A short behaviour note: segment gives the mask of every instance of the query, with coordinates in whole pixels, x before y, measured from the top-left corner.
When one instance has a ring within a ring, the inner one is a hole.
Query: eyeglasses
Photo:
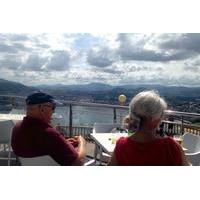
[[[49,105],[45,104],[43,104],[43,106],[50,107],[54,113],[56,106],[53,104]]]

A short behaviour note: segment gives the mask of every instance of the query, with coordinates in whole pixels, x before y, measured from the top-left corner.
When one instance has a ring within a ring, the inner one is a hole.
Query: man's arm
[[[83,165],[83,159],[85,155],[85,140],[80,136],[77,137],[77,139],[78,147],[76,148],[72,145],[70,141],[66,140],[63,135],[61,135],[58,131],[53,128],[48,128],[50,129],[47,129],[44,135],[45,135],[45,139],[44,140],[46,144],[45,147],[47,150],[49,155],[58,163],[65,166],[68,165]]]
[[[83,165],[83,160],[85,156],[86,150],[85,152],[86,144],[85,140],[82,136],[78,136],[77,139],[79,144],[77,150],[78,156],[76,160],[71,164],[74,165]]]

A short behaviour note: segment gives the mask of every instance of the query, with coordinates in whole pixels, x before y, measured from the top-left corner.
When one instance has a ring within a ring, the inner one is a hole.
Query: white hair
[[[141,119],[147,118],[154,118],[161,117],[165,109],[167,109],[167,104],[164,99],[159,96],[158,92],[154,91],[145,91],[138,93],[131,101],[129,107],[129,116],[130,118],[139,122],[140,122]]]

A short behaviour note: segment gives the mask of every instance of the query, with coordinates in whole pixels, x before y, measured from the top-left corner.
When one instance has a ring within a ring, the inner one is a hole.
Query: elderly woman
[[[136,95],[132,100],[129,107],[129,115],[125,119],[125,124],[130,132],[134,132],[135,133],[128,137],[123,137],[118,140],[109,165],[121,165],[160,166],[187,165],[188,165],[187,161],[181,146],[170,137],[161,137],[155,133],[162,119],[163,113],[167,106],[166,102],[159,95],[159,94],[153,91],[145,91]]]

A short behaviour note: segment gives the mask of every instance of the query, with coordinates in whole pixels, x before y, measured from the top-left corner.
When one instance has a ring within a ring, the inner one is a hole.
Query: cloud
[[[115,52],[107,47],[92,47],[94,48],[90,49],[87,55],[87,62],[91,65],[98,67],[106,67],[112,65],[112,62],[113,64],[116,58],[114,57],[116,57]]]
[[[0,33],[0,41],[2,42],[9,41],[13,42],[20,41],[25,41],[29,40],[29,38],[28,34],[4,34]]]
[[[120,75],[123,71],[117,68],[115,67],[117,66],[109,66],[111,67],[101,68],[98,67],[90,69],[96,73],[102,73],[115,74]]]
[[[21,57],[15,56],[7,56],[9,55],[5,56],[3,60],[0,61],[0,68],[4,68],[5,70],[5,68],[9,69],[16,70],[19,68],[22,63]]]
[[[8,34],[7,37],[9,40],[16,41],[25,41],[29,40],[29,38],[27,34]]]
[[[178,58],[175,56],[170,56],[166,54],[162,53],[157,53],[153,51],[145,50],[137,50],[133,48],[133,50],[130,46],[127,48],[122,48],[119,50],[119,54],[120,54],[122,59],[125,60],[130,60],[147,61],[157,62],[175,60]]]
[[[160,45],[161,48],[166,49],[184,50],[191,51],[199,53],[200,51],[200,33],[189,33],[185,34],[181,34],[179,37],[171,38],[169,40],[162,43]]]
[[[188,71],[199,72],[200,72],[200,58],[198,58],[198,59],[190,61],[185,62],[184,64],[185,64],[183,69]]]
[[[38,85],[44,83],[44,84],[48,84],[49,82],[53,83],[59,81],[59,79],[56,79],[54,74],[53,76],[51,73],[52,72],[42,71],[20,71],[18,70],[13,72],[15,73],[12,76],[12,80],[16,80],[20,82],[22,82],[19,80],[23,80],[22,84],[23,83],[24,84],[26,83],[28,85]]]
[[[197,56],[200,49],[199,45],[200,39],[200,34],[161,34],[163,35],[155,34],[148,35],[140,34],[119,34],[118,39],[120,45],[118,51],[121,59],[125,61],[129,60],[142,61],[159,62],[163,62],[183,60]]]
[[[0,52],[5,53],[17,53],[17,48],[16,48],[12,45],[0,44]]]
[[[200,34],[180,34],[133,34],[129,33],[113,34],[56,34],[43,33],[41,34],[0,34],[0,77],[12,80],[18,80],[26,84],[59,83],[61,82],[69,84],[81,82],[88,83],[94,80],[111,84],[134,83],[157,83],[166,84],[183,82],[185,83],[189,81],[191,85],[196,84],[200,81],[198,77],[200,70]]]
[[[57,50],[59,51],[52,51],[52,56],[49,61],[47,65],[46,64],[46,69],[48,70],[63,71],[68,70],[69,66],[70,58],[70,53],[66,51],[62,50]]]
[[[27,47],[26,44],[27,40],[28,42],[29,37],[25,35],[15,34],[0,34],[0,52],[4,53],[13,54],[17,54],[21,52],[22,51],[26,52],[31,50],[31,47]]]
[[[43,71],[44,69],[43,67],[46,61],[47,61],[46,58],[41,57],[37,54],[31,54],[21,67],[21,70],[30,71]]]
[[[126,68],[126,71],[129,72],[135,72],[142,71],[146,71],[153,70],[149,67],[145,66],[130,66]]]
[[[151,37],[149,36],[143,36],[138,37],[137,34],[130,35],[128,34],[120,34],[117,40],[121,43],[120,44],[118,51],[119,55],[120,55],[122,60],[126,61],[127,60],[145,61],[158,62],[164,62],[178,60],[183,60],[196,55],[194,52],[190,52],[189,53],[187,49],[178,49],[180,48],[173,49],[175,51],[168,51],[166,50],[170,50],[173,48],[169,48],[171,43],[170,40],[169,40],[163,44],[163,43],[154,42],[156,41],[156,36],[152,35]],[[149,44],[154,45],[154,48],[150,49],[147,48]],[[166,39],[168,37],[165,37],[165,41]],[[173,41],[172,44],[174,44]],[[136,36],[135,38],[133,37]]]
[[[4,43],[0,44],[0,53],[11,54],[16,54],[14,55],[20,54],[26,52],[30,52],[34,50],[32,47],[26,47],[23,43],[15,42],[16,43],[2,44]]]

